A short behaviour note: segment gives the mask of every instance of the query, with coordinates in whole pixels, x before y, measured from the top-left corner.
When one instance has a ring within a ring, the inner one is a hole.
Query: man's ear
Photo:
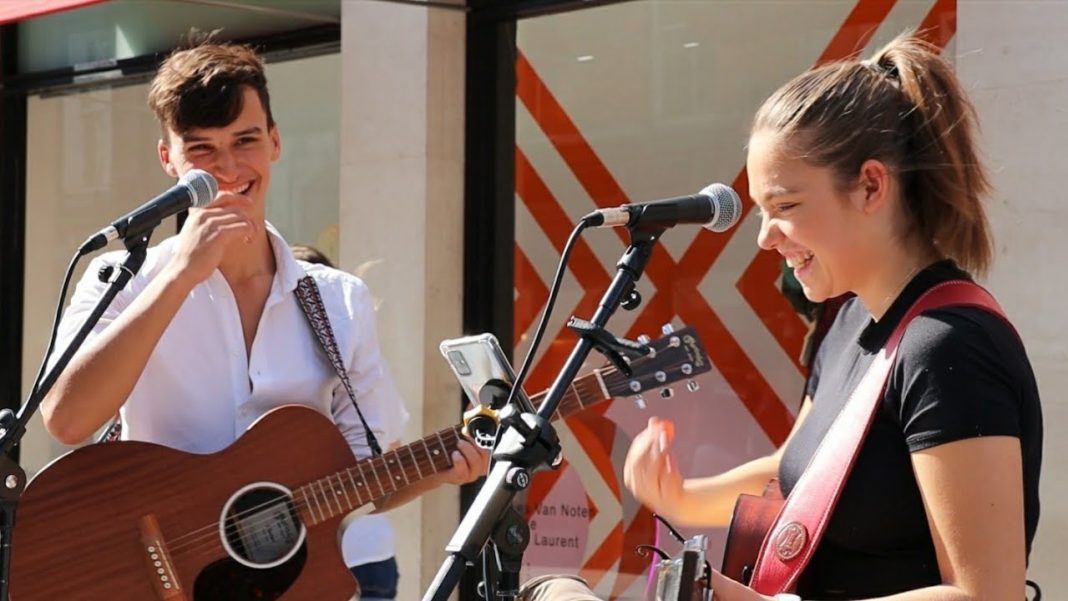
[[[886,165],[880,160],[870,159],[861,164],[856,188],[853,197],[858,209],[867,214],[873,214],[885,206],[890,196],[891,175]]]
[[[159,139],[157,147],[158,157],[165,172],[170,176],[176,178],[178,177],[178,171],[171,159],[171,155],[169,145],[163,139]]]
[[[271,161],[276,161],[280,158],[281,150],[281,146],[280,135],[277,126],[271,126],[269,133],[269,138],[272,144]]]

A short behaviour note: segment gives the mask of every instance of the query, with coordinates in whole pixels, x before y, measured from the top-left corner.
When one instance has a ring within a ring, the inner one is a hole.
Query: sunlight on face
[[[167,143],[160,146],[161,161],[172,176],[179,176],[194,168],[202,169],[212,174],[218,182],[220,191],[248,195],[259,209],[263,208],[270,179],[271,164],[280,156],[280,143],[277,128],[268,128],[266,113],[255,90],[248,86],[244,91],[242,110],[234,121],[225,126],[217,128],[194,128],[180,135],[169,130]]]
[[[749,192],[761,214],[761,226],[757,241],[761,248],[778,252],[793,268],[806,296],[812,301],[819,302],[852,290],[852,284],[861,278],[865,269],[862,214],[849,195],[838,188],[831,169],[815,166],[802,160],[788,156],[777,138],[758,131],[750,140],[747,161]]]

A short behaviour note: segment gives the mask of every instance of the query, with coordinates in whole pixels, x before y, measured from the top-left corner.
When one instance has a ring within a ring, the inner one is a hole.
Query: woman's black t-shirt
[[[979,308],[953,307],[926,312],[913,320],[902,339],[882,402],[816,553],[797,584],[802,598],[839,600],[881,596],[942,583],[922,499],[911,465],[910,453],[945,443],[980,436],[1010,436],[1020,438],[1022,449],[1026,537],[1029,554],[1039,515],[1038,484],[1041,460],[1042,420],[1036,381],[1022,345],[1012,328],[1000,318]],[[969,278],[949,261],[934,264],[914,277],[878,323],[857,298],[844,304],[813,362],[806,393],[814,400],[810,414],[784,453],[779,472],[784,491],[789,494],[831,424],[898,322],[918,297],[937,283]]]

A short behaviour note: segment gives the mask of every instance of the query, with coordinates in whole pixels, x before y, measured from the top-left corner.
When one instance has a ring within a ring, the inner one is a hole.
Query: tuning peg
[[[661,398],[666,399],[673,398],[674,394],[673,389],[669,387],[660,389],[660,394]]]
[[[669,338],[669,343],[670,347],[675,348],[676,348],[682,345],[681,340],[678,336],[671,336],[670,340]]]
[[[697,381],[691,379],[687,381],[687,388],[689,392],[696,392],[700,387]]]
[[[634,405],[639,409],[645,409],[647,405],[645,403],[645,397],[639,394],[638,396],[634,397]]]
[[[648,344],[652,340],[651,339],[648,335],[642,334],[637,337],[637,341],[642,344]]]
[[[641,383],[636,380],[631,380],[628,385],[632,392],[636,393],[641,391]]]
[[[690,375],[693,371],[693,367],[690,363],[685,363],[680,366],[681,372],[685,375]]]
[[[660,383],[665,383],[667,379],[667,376],[665,372],[659,369],[654,375],[655,379]]]
[[[674,332],[674,328],[671,323],[666,323],[662,326],[661,330],[664,335],[668,335],[673,333]]]

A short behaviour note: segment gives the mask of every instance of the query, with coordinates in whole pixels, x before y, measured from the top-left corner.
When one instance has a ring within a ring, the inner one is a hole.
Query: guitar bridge
[[[162,601],[185,600],[185,596],[176,574],[155,515],[149,514],[141,517],[139,524],[142,545],[146,568],[158,598]]]

